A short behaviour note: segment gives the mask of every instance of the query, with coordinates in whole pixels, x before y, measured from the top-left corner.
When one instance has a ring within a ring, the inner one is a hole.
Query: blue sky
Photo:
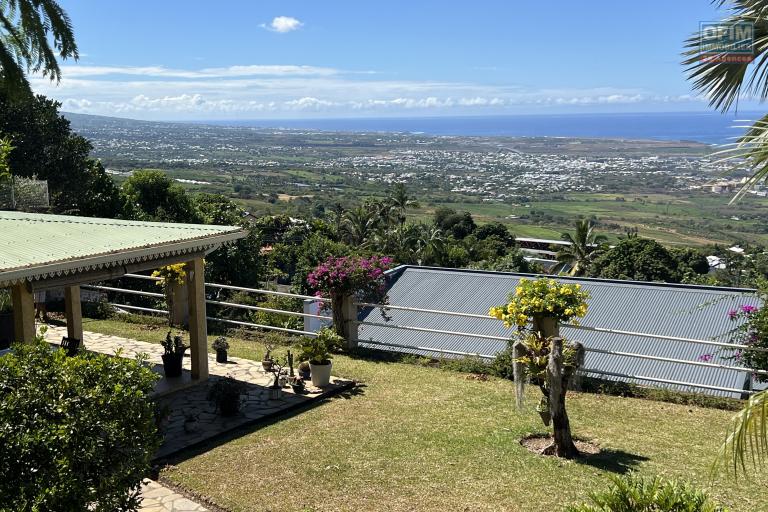
[[[536,2],[501,0],[452,1],[294,0],[271,1],[221,0],[215,3],[190,0],[84,2],[61,0],[74,24],[82,59],[65,63],[63,81],[57,86],[37,77],[33,82],[38,91],[62,101],[66,111],[149,119],[230,119],[521,114],[587,112],[704,111],[707,103],[692,94],[679,62],[683,41],[701,22],[721,18],[709,0],[649,0],[633,2],[593,0]]]

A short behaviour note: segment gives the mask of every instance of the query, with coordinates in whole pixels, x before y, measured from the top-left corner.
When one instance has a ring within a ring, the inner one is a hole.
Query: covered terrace
[[[182,303],[188,303],[188,316],[192,380],[205,380],[208,376],[206,306],[204,290],[204,257],[222,245],[246,236],[240,227],[151,222],[0,211],[0,288],[11,288],[14,319],[14,339],[19,342],[32,342],[36,335],[34,293],[53,289],[64,289],[67,337],[83,340],[80,285],[118,278],[126,274],[156,269],[167,265],[182,263],[186,265],[186,285],[180,288],[186,296]]]

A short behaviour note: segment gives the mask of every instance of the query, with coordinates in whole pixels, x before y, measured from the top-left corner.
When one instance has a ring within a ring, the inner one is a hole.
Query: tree
[[[730,4],[731,13],[721,24],[730,27],[739,24],[748,24],[754,27],[751,61],[735,61],[727,48],[714,52],[710,46],[702,43],[712,38],[703,30],[687,39],[684,64],[688,67],[688,79],[693,82],[693,88],[709,100],[710,106],[725,113],[735,106],[741,96],[756,96],[763,103],[768,97],[768,27],[765,16],[768,9],[768,0],[716,0],[717,5]],[[751,126],[738,140],[735,146],[722,152],[735,160],[743,159],[752,174],[733,200],[740,198],[756,183],[768,179],[768,115],[764,115]]]
[[[373,235],[377,226],[378,219],[375,210],[369,206],[361,205],[344,212],[342,223],[342,232],[346,237],[346,239],[350,245],[363,248]]]
[[[135,219],[155,221],[185,223],[202,223],[202,217],[193,201],[180,184],[174,183],[163,171],[149,170],[140,170],[134,172],[125,182],[122,189],[126,200],[125,213]]]
[[[416,200],[409,197],[406,186],[402,183],[396,183],[388,196],[387,201],[397,211],[399,224],[402,226],[406,220],[406,213],[408,208],[418,208],[419,204]]]
[[[675,283],[680,281],[677,262],[667,249],[654,240],[641,238],[630,238],[622,240],[615,246],[594,259],[590,267],[589,276],[596,277],[614,279],[645,281],[658,281]]]
[[[709,273],[709,264],[706,258],[702,252],[696,249],[688,247],[680,248],[677,247],[669,249],[670,254],[678,263],[678,272],[681,277],[691,276],[705,274]]]
[[[595,225],[593,219],[578,219],[575,224],[576,230],[574,234],[564,233],[561,235],[561,239],[571,244],[564,247],[558,251],[556,257],[559,263],[555,268],[557,272],[570,265],[570,270],[569,274],[573,276],[583,276],[588,270],[590,264],[593,259],[600,244],[604,244],[607,240],[605,236],[601,234],[596,234],[594,230]]]
[[[47,180],[53,212],[62,213],[111,217],[119,215],[121,208],[118,189],[99,162],[90,158],[91,144],[84,138],[72,132],[69,121],[59,114],[60,104],[41,96],[13,100],[0,89],[0,133],[14,146],[8,156],[8,163],[13,176]]]
[[[491,222],[481,225],[475,230],[474,234],[478,240],[485,240],[489,238],[494,237],[504,242],[504,244],[508,247],[515,245],[515,237],[503,223],[497,222]]]
[[[205,257],[206,273],[206,281],[243,286],[252,286],[258,283],[264,273],[264,263],[260,252],[262,245],[261,231],[246,219],[243,209],[224,196],[217,194],[199,194],[194,199],[196,209],[200,212],[202,223],[218,225],[240,225],[247,231],[247,235],[231,244],[227,244]]]
[[[26,76],[27,72],[39,72],[57,82],[61,80],[61,72],[57,59],[78,58],[78,51],[70,19],[55,0],[7,0],[0,3],[0,90],[12,95],[31,95],[31,88]]]
[[[444,232],[452,235],[457,239],[462,239],[474,232],[477,227],[472,216],[469,212],[458,212],[449,208],[438,208],[435,213],[435,225]]]

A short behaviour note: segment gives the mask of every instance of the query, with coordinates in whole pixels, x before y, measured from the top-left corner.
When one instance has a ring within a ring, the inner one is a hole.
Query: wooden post
[[[204,263],[201,257],[186,263],[189,312],[189,332],[190,338],[191,372],[193,379],[208,379],[207,327],[204,274]]]
[[[36,337],[35,318],[34,299],[30,284],[26,282],[22,282],[12,287],[12,300],[14,317],[15,341],[21,341],[25,343],[32,343]]]
[[[67,330],[67,337],[74,338],[83,341],[83,336],[81,298],[79,285],[72,285],[64,288],[65,313]]]

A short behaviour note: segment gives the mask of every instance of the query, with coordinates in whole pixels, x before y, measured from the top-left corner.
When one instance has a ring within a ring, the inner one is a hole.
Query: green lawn
[[[445,511],[464,510],[559,511],[566,504],[583,500],[589,490],[605,486],[608,475],[631,469],[644,473],[688,478],[736,511],[768,510],[768,499],[763,482],[743,481],[737,485],[725,476],[710,481],[709,468],[732,412],[644,400],[583,393],[570,394],[568,403],[574,434],[600,444],[603,454],[578,462],[536,456],[518,444],[524,434],[544,430],[533,408],[536,393],[532,388],[526,410],[521,414],[512,407],[512,382],[495,379],[480,382],[460,373],[411,364],[338,356],[334,360],[334,374],[363,382],[356,395],[335,398],[310,410],[263,427],[163,471],[162,476],[183,487],[211,498],[215,503],[235,511],[287,510],[329,510]],[[84,329],[158,342],[164,327],[109,321],[85,320]],[[232,339],[232,355],[260,359],[264,348],[256,341]]]

